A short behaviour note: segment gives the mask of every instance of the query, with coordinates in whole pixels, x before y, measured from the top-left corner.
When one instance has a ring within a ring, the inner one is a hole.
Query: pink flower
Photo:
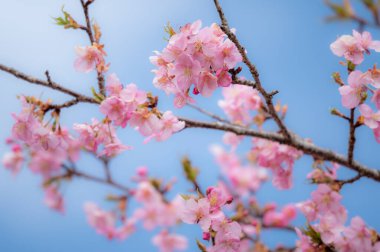
[[[61,165],[66,158],[65,154],[62,152],[38,151],[38,152],[32,153],[31,158],[29,165],[29,167],[33,172],[38,173],[44,176],[45,177],[49,177],[61,170]]]
[[[292,183],[292,172],[294,163],[303,153],[292,147],[280,144],[276,142],[260,139],[254,138],[253,141],[254,146],[251,152],[257,163],[259,165],[263,167],[271,169],[273,172],[273,183],[277,188],[282,189],[287,189],[291,187]]]
[[[100,111],[108,117],[117,126],[125,127],[131,115],[131,112],[127,110],[126,103],[121,99],[115,96],[111,96],[103,101],[102,102],[100,106]]]
[[[128,237],[133,233],[136,231],[135,220],[131,219],[128,219],[124,221],[122,225],[118,228],[117,229],[115,234],[117,239],[122,240],[126,239]]]
[[[187,247],[187,239],[183,236],[174,234],[170,234],[167,230],[163,230],[152,239],[153,244],[160,248],[160,252],[172,252],[176,251],[185,250]]]
[[[174,101],[174,106],[177,108],[181,108],[187,104],[185,103],[194,103],[194,101],[189,95],[186,91],[186,93],[179,92],[175,94]]]
[[[210,148],[211,153],[213,154],[218,164],[222,168],[225,173],[228,173],[231,169],[229,168],[236,167],[240,167],[241,165],[239,158],[236,154],[235,152],[227,152],[220,146],[216,145],[212,145]]]
[[[380,109],[380,89],[377,89],[373,95],[373,96],[371,100],[375,105],[377,109]]]
[[[311,197],[312,195],[312,199],[317,205],[318,211],[321,215],[322,214],[329,212],[336,212],[340,210],[341,204],[340,206],[340,201],[343,197],[338,193],[337,192],[332,190],[328,185],[324,184],[320,184],[317,189],[316,191],[312,192]]]
[[[79,134],[79,140],[83,147],[90,151],[95,153],[99,156],[105,155],[110,157],[118,154],[123,151],[131,149],[131,147],[123,145],[117,136],[115,129],[110,122],[105,123],[101,123],[94,119],[93,118],[92,124],[74,124],[74,128]],[[104,146],[103,150],[97,154],[99,146],[103,146]]]
[[[166,111],[162,116],[160,120],[162,124],[162,128],[161,128],[159,133],[156,134],[156,140],[159,141],[163,141],[169,138],[172,134],[181,130],[185,127],[185,123],[183,121],[179,121],[177,117],[173,115],[174,114],[170,111]]]
[[[380,41],[373,41],[370,32],[364,32],[361,34],[353,29],[353,36],[349,35],[344,35],[340,37],[334,42],[330,46],[330,48],[334,54],[340,57],[344,56],[348,60],[357,65],[361,63],[364,59],[364,53],[369,53],[369,49],[373,49],[377,52],[380,52]]]
[[[44,201],[46,205],[50,208],[59,212],[64,212],[64,200],[62,196],[59,192],[57,188],[54,186],[49,186],[43,190],[45,190],[45,199]]]
[[[24,156],[23,156],[21,147],[18,145],[14,145],[12,148],[12,152],[5,153],[3,157],[2,162],[3,166],[8,169],[15,175],[20,171],[24,162]]]
[[[244,136],[240,136],[235,134],[236,133],[228,132],[223,135],[223,143],[232,146],[232,148],[236,148],[242,140],[243,140]]]
[[[116,216],[112,213],[104,211],[94,204],[89,202],[85,204],[84,208],[86,213],[89,224],[100,234],[105,236],[110,239],[112,239],[116,237],[116,231],[115,226],[116,220]]]
[[[348,85],[340,86],[339,91],[342,96],[342,102],[343,106],[349,109],[351,109],[359,105],[365,97],[367,88],[364,86],[365,82],[365,78],[363,78],[363,73],[360,71],[356,70],[356,71],[351,72],[348,78]]]
[[[364,124],[368,126],[369,128],[373,129],[377,128],[380,121],[380,111],[377,111],[375,114],[369,106],[365,104],[361,104],[359,107],[359,110],[364,118]]]
[[[33,114],[34,113],[30,110],[31,109],[27,107],[19,114],[21,115],[12,114],[12,115],[15,120],[15,122],[12,128],[12,136],[15,140],[19,140],[28,143],[32,143],[32,139],[34,131],[39,127],[41,127],[41,126],[37,119]]]
[[[371,34],[369,32],[365,31],[361,34],[355,30],[353,30],[353,35],[359,45],[361,49],[367,53],[369,53],[369,49],[375,50],[376,52],[380,52],[380,41],[373,41],[372,38]]]
[[[212,74],[208,71],[202,71],[199,77],[199,78],[198,82],[196,86],[199,91],[204,97],[208,97],[212,95],[213,91],[217,88],[218,84],[217,83],[217,77]]]
[[[350,243],[350,247],[353,248],[353,251],[359,251],[368,252],[372,251],[372,239],[371,241],[372,236],[370,231],[366,226],[363,220],[359,217],[355,217],[351,219],[351,226],[345,229],[344,231],[344,235],[349,243]]]
[[[230,40],[225,40],[219,49],[219,57],[223,58],[224,63],[227,67],[229,69],[233,68],[236,64],[242,61],[242,57],[234,43]]]
[[[296,252],[315,252],[319,251],[317,249],[312,242],[310,237],[304,234],[303,234],[301,230],[297,228],[295,228],[297,236],[301,239],[297,241],[296,244],[297,249]]]
[[[179,32],[171,36],[168,44],[162,52],[155,52],[155,56],[150,57],[151,62],[158,68],[152,71],[155,75],[153,83],[156,87],[162,89],[168,94],[173,93],[175,97],[174,105],[179,108],[185,104],[192,101],[189,95],[189,90],[194,90],[194,94],[200,94],[203,96],[210,96],[218,86],[229,86],[232,80],[228,70],[234,68],[242,59],[234,43],[231,42],[219,27],[215,24],[209,27],[205,27],[201,29],[201,23],[197,21],[191,24],[188,24],[182,27]]]
[[[314,201],[309,200],[308,201],[302,202],[296,205],[299,210],[304,214],[308,222],[312,222],[312,221],[316,220],[317,216],[317,206]]]
[[[136,209],[134,213],[134,218],[138,219],[143,221],[143,227],[147,230],[152,230],[156,227],[164,224],[165,216],[166,212],[165,211],[165,207],[162,202],[157,202],[154,204],[148,204],[143,206],[145,207],[137,209]]]
[[[242,235],[242,229],[239,223],[235,222],[236,221],[231,221],[225,218],[221,218],[213,220],[212,225],[213,230],[217,232],[217,236],[219,236],[219,240],[224,239],[228,240],[231,239],[236,239],[240,240],[240,238]]]
[[[87,46],[83,47],[79,46],[75,48],[78,57],[75,61],[74,64],[74,68],[78,71],[87,73],[91,71],[96,69],[97,66],[103,62],[104,62],[104,58],[105,53],[98,48],[97,46],[93,45],[91,46]]]
[[[246,123],[252,120],[252,117],[250,116],[250,112],[259,109],[261,105],[261,99],[259,95],[257,90],[251,88],[251,87],[240,85],[234,85],[223,89],[222,93],[223,91],[224,100],[219,100],[218,104],[224,111],[230,119],[236,122],[242,122]]]
[[[374,137],[375,135],[375,139],[379,144],[380,142],[380,123],[379,126],[374,129],[373,128]]]
[[[209,252],[234,252],[239,251],[240,245],[240,239],[232,238],[234,239],[226,239],[223,237],[221,237],[217,236],[215,240],[216,245],[212,247],[207,250]]]
[[[373,68],[368,70],[368,71],[364,73],[365,77],[371,85],[375,87],[376,88],[380,88],[380,70],[378,69],[377,68],[375,64]]]
[[[268,177],[266,171],[258,167],[248,166],[244,167],[230,167],[230,169],[226,170],[226,175],[230,180],[233,187],[234,191],[238,193],[242,196],[247,196],[250,192],[254,192],[258,190],[260,186]]]
[[[123,87],[120,81],[115,73],[109,74],[106,80],[106,90],[108,91],[110,95],[115,96],[119,95]]]
[[[191,198],[191,199],[186,200],[184,204],[184,208],[181,214],[180,213],[181,220],[185,223],[189,224],[193,224],[198,223],[201,227],[203,231],[208,231],[209,228],[211,224],[210,208],[210,204],[208,200],[209,199],[204,198],[197,200],[197,201]]]
[[[129,111],[132,111],[136,109],[138,107],[137,106],[141,105],[147,101],[147,97],[146,92],[143,91],[138,89],[136,85],[137,84],[132,83],[130,84],[129,84],[122,90],[120,94],[120,98],[124,101],[130,106]]]
[[[134,196],[137,201],[146,205],[149,204],[154,204],[158,202],[161,202],[161,196],[157,191],[151,184],[152,183],[148,182],[142,181],[144,182],[139,183],[137,190],[134,192]]]
[[[335,216],[327,214],[328,215],[322,215],[320,219],[320,223],[314,228],[321,234],[321,237],[322,241],[326,244],[330,244],[334,242],[340,235],[344,228],[341,223],[337,220]]]
[[[232,79],[229,73],[228,74],[228,69],[225,67],[220,69],[216,72],[217,80],[217,82],[218,86],[223,87],[227,87],[231,85],[232,81]]]
[[[233,198],[226,194],[226,192],[221,189],[217,187],[209,187],[206,192],[208,200],[209,200],[210,204],[210,211],[213,212],[220,210],[222,206],[224,206],[227,202],[231,202]]]
[[[296,217],[296,209],[294,205],[286,205],[280,212],[276,212],[275,209],[265,212],[263,220],[263,223],[268,226],[284,227],[289,225],[292,220]]]
[[[190,88],[191,84],[196,83],[200,73],[201,68],[199,62],[197,61],[192,60],[192,58],[188,55],[184,53],[178,57],[175,65],[171,72],[171,74],[175,75],[176,81],[177,79],[178,87],[182,90],[186,90]]]
[[[130,120],[131,126],[135,127],[143,136],[149,136],[153,135],[158,134],[161,132],[163,125],[159,118],[154,114],[147,109],[140,109],[133,114]]]
[[[105,145],[103,151],[101,151],[98,155],[98,156],[102,156],[113,157],[117,155],[126,150],[131,150],[132,148],[132,147],[124,145],[119,142],[113,142],[115,143],[110,143]]]
[[[330,45],[330,48],[334,54],[340,57],[345,57],[347,61],[348,60],[355,64],[360,64],[364,59],[363,53],[362,49],[358,43],[357,38],[356,40],[353,36],[347,35],[343,35]]]

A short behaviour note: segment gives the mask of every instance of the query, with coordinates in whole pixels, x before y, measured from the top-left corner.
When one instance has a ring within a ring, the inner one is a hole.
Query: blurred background
[[[330,115],[329,110],[334,106],[344,111],[340,104],[340,95],[330,76],[333,71],[345,71],[338,63],[340,59],[331,54],[329,46],[339,35],[348,34],[356,27],[353,22],[327,24],[324,18],[332,13],[321,0],[307,1],[300,0],[232,1],[221,1],[231,26],[237,28],[237,34],[252,60],[257,65],[264,85],[268,90],[277,89],[281,92],[274,98],[289,106],[286,122],[290,129],[303,137],[311,138],[317,144],[342,153],[346,153],[348,126],[344,121]],[[63,188],[67,211],[63,216],[48,209],[44,204],[40,178],[25,169],[16,177],[0,168],[0,251],[9,252],[49,252],[86,251],[98,252],[109,251],[157,251],[149,242],[154,233],[138,232],[124,242],[110,241],[98,235],[87,223],[83,210],[83,202],[94,201],[106,208],[111,206],[104,202],[105,195],[112,192],[109,188],[78,179]],[[160,109],[173,109],[172,99],[152,86],[153,74],[149,71],[153,68],[148,59],[153,50],[162,50],[166,44],[163,26],[170,22],[175,28],[201,18],[205,27],[219,20],[211,0],[163,0],[159,1],[97,0],[90,10],[92,18],[101,26],[106,50],[108,54],[107,62],[111,62],[110,73],[115,72],[124,84],[135,82],[142,88],[160,96]],[[54,81],[83,93],[90,94],[90,87],[96,85],[95,74],[80,74],[72,68],[75,57],[74,45],[88,45],[87,36],[82,32],[55,26],[52,17],[60,16],[62,5],[78,21],[83,21],[82,10],[79,1],[16,0],[12,1],[0,0],[0,63],[10,66],[29,74],[44,79],[44,71],[48,69]],[[166,179],[179,178],[173,190],[177,192],[189,190],[192,186],[183,180],[180,159],[187,154],[201,170],[200,179],[203,187],[213,185],[217,180],[219,170],[208,150],[210,145],[221,141],[222,132],[193,129],[188,129],[163,143],[142,144],[143,137],[131,130],[118,131],[125,144],[134,146],[134,150],[126,152],[111,162],[114,176],[121,183],[130,184],[130,177],[138,166],[147,165],[151,174]],[[20,106],[16,96],[21,94],[32,95],[45,99],[50,98],[59,103],[69,98],[59,93],[23,82],[6,73],[0,72],[0,138],[2,142],[10,133],[12,123],[11,112],[19,112]],[[360,215],[373,228],[380,230],[380,220],[376,214],[380,207],[379,195],[380,185],[365,178],[352,185],[345,186],[343,190],[343,203],[349,211],[349,217]],[[280,205],[306,200],[315,187],[309,185],[305,177],[311,170],[312,158],[304,157],[296,163],[293,190],[279,191],[268,183],[258,192],[258,199],[261,203],[276,202]],[[379,167],[379,147],[369,129],[364,126],[357,131],[356,159],[372,167]],[[102,118],[97,108],[90,105],[82,105],[62,111],[63,122],[69,127],[75,122],[88,122],[91,117]],[[278,244],[293,245],[296,235],[278,231],[264,236],[264,240],[273,247]],[[101,165],[89,157],[83,156],[78,165],[82,170],[95,174],[102,174]],[[197,98],[197,104],[222,115],[216,103],[221,97],[219,90],[209,99]],[[189,251],[197,251],[193,237],[201,238],[199,227],[187,226],[176,230],[181,234],[191,233]],[[191,118],[208,119],[186,107],[174,113]],[[339,173],[342,178],[352,176],[348,170],[342,168]],[[304,226],[305,220],[299,216],[294,224]],[[5,144],[0,143],[0,154],[7,152]],[[373,62],[379,57],[372,54],[367,62]],[[378,30],[372,30],[374,38],[380,39]],[[249,150],[248,140],[241,149]],[[364,11],[359,8],[357,14],[365,16]],[[369,64],[362,67],[365,71]]]

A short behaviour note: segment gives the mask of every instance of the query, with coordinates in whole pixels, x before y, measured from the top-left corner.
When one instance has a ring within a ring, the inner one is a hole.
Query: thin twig
[[[47,108],[44,111],[46,112],[50,110],[59,110],[63,108],[67,108],[75,105],[81,102],[79,101],[81,100],[75,99],[71,99],[73,100],[70,100],[64,103],[60,104],[49,104]]]
[[[61,175],[53,178],[54,180],[59,179],[59,177],[65,178],[77,177],[87,179],[87,180],[103,184],[108,185],[117,189],[121,190],[125,192],[129,195],[131,194],[131,190],[129,188],[114,181],[94,176],[71,168],[63,164],[63,168],[66,170],[66,174]]]
[[[355,123],[355,108],[354,108],[350,110],[349,127],[349,136],[348,151],[347,158],[349,163],[351,163],[353,160],[355,144],[356,140],[355,135],[355,128],[356,130]]]
[[[343,180],[336,180],[335,182],[339,183],[341,187],[342,186],[346,184],[351,184],[357,181],[363,177],[360,173],[358,174],[352,178],[351,179]]]
[[[224,13],[222,8],[218,0],[214,0],[214,3],[220,18],[221,22],[221,28],[231,41],[234,43],[242,57],[245,64],[248,68],[251,74],[255,81],[256,89],[260,92],[264,99],[268,108],[269,113],[276,123],[280,129],[282,134],[289,139],[291,138],[291,134],[283,123],[281,119],[278,115],[275,109],[273,104],[272,97],[263,87],[260,80],[259,74],[255,66],[249,59],[246,53],[245,49],[241,44],[236,35],[231,31]]]
[[[193,104],[187,103],[188,106],[202,113],[203,114],[204,114],[218,121],[226,123],[231,123],[231,122],[212,113],[197,106]]]
[[[30,83],[39,85],[47,87],[61,92],[67,94],[76,98],[81,102],[92,103],[99,103],[94,99],[78,93],[72,90],[66,88],[51,80],[45,81],[31,76],[18,71],[16,69],[0,64],[0,70],[7,72],[18,78]],[[50,74],[49,77],[50,79]]]
[[[96,0],[88,0],[85,2],[84,0],[80,0],[82,5],[83,10],[86,21],[86,28],[85,30],[88,35],[90,41],[92,46],[95,42],[95,40],[94,38],[91,24],[90,20],[89,11],[89,6]],[[99,91],[103,96],[105,96],[104,77],[102,73],[97,68],[97,76]]]
[[[92,45],[95,42],[92,31],[90,19],[89,14],[89,8],[88,10],[89,5],[94,1],[88,1],[80,0],[84,14],[86,22],[86,28],[85,30],[88,35],[89,39]]]

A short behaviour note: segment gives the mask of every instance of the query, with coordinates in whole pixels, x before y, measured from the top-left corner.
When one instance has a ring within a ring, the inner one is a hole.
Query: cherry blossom
[[[160,248],[160,252],[166,252],[181,251],[186,249],[187,247],[187,239],[183,236],[174,234],[170,234],[167,230],[163,230],[152,239],[153,244]]]
[[[342,97],[342,102],[343,106],[349,109],[351,109],[359,105],[366,96],[366,91],[367,89],[364,84],[366,84],[366,79],[362,77],[364,76],[362,72],[358,70],[357,70],[350,73],[348,79],[348,85],[340,86],[339,91]]]
[[[104,56],[106,55],[101,46],[95,43],[93,45],[89,46],[83,46],[85,47],[77,46],[75,49],[78,57],[74,63],[74,68],[78,71],[87,73],[93,70],[100,69],[105,66],[104,65]]]
[[[201,28],[201,21],[198,20],[193,23],[183,26],[178,33],[171,34],[167,47],[161,52],[155,52],[156,55],[150,58],[151,62],[158,68],[152,71],[155,75],[153,83],[157,88],[162,89],[168,94],[173,93],[176,97],[174,103],[176,107],[183,107],[186,103],[192,101],[189,95],[189,91],[192,87],[194,94],[200,94],[206,97],[211,96],[214,90],[219,86],[226,87],[231,84],[232,79],[229,75],[228,70],[233,68],[243,59],[235,46],[224,34],[217,25],[214,24],[209,27]]]

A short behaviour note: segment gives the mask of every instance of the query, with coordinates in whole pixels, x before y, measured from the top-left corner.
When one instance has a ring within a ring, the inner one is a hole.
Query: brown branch
[[[80,0],[82,5],[83,10],[86,21],[86,28],[85,30],[87,34],[92,45],[96,42],[93,35],[90,19],[89,12],[89,6],[96,0],[90,0],[84,1],[86,0]],[[97,76],[99,91],[103,96],[105,96],[104,77],[102,73],[97,68]]]
[[[356,130],[355,123],[355,108],[354,108],[350,110],[349,125],[349,136],[348,151],[347,158],[349,163],[351,163],[353,160],[355,144],[356,140],[355,135],[355,128]]]
[[[243,61],[248,68],[251,74],[255,81],[256,89],[260,92],[264,99],[268,108],[268,111],[271,116],[279,127],[281,131],[284,136],[289,139],[291,138],[291,134],[283,123],[281,119],[278,115],[274,107],[271,93],[267,93],[267,92],[263,87],[260,80],[259,74],[255,66],[249,59],[246,53],[245,49],[241,44],[237,37],[230,29],[226,18],[222,8],[218,0],[214,0],[214,3],[220,18],[221,22],[221,28],[232,42],[234,43],[242,57]]]
[[[339,183],[341,187],[346,184],[351,184],[361,179],[363,177],[360,173],[350,179],[344,180],[335,180],[335,182]]]
[[[17,78],[18,78],[30,83],[39,85],[47,87],[56,90],[74,97],[80,101],[80,102],[93,103],[99,103],[94,99],[78,93],[72,90],[66,88],[51,80],[49,74],[46,76],[49,76],[47,81],[42,80],[28,75],[24,73],[20,72],[13,68],[0,64],[0,70],[11,74]]]
[[[95,42],[92,31],[90,19],[89,12],[89,5],[94,2],[92,1],[88,1],[80,0],[83,10],[86,22],[86,26],[84,30],[85,30],[88,35],[89,39],[92,45]]]
[[[260,138],[269,140],[273,141],[293,147],[301,151],[306,154],[318,159],[337,163],[357,172],[364,176],[380,182],[380,170],[372,169],[361,164],[353,160],[349,162],[348,158],[342,155],[338,154],[331,150],[325,149],[317,146],[310,142],[295,135],[290,139],[281,134],[270,132],[258,131],[251,129],[244,128],[239,126],[227,124],[219,122],[214,123],[198,121],[188,119],[184,118],[178,118],[186,123],[186,128],[202,128],[213,129],[223,131],[232,132],[238,135],[248,136]]]
[[[59,110],[63,108],[67,108],[75,105],[81,102],[79,101],[81,100],[75,99],[71,99],[73,100],[70,100],[64,103],[60,104],[49,104],[47,108],[44,111],[46,112],[50,110]]]
[[[236,84],[248,86],[255,88],[256,88],[256,83],[252,81],[239,78],[238,78],[235,76],[233,76],[232,80],[234,85],[235,84]]]
[[[266,229],[275,229],[287,231],[294,232],[295,234],[295,227],[291,226],[281,226],[271,225],[267,225],[263,224],[262,227]]]
[[[206,115],[218,121],[231,124],[231,122],[210,112],[203,109],[193,104],[187,103],[188,106],[200,112],[201,113]]]
[[[120,184],[116,182],[111,179],[106,179],[98,177],[85,173],[79,171],[75,169],[69,167],[65,165],[63,165],[63,167],[66,171],[66,173],[53,178],[51,179],[56,180],[62,178],[68,178],[77,177],[87,179],[87,180],[107,185],[115,188],[125,192],[128,196],[132,194],[131,190],[127,187]]]

